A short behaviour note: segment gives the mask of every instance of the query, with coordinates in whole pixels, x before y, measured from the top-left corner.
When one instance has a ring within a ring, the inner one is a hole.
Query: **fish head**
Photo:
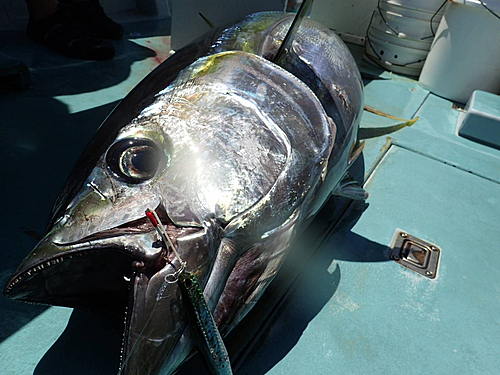
[[[189,265],[189,271],[195,273],[200,280],[206,282],[216,254],[223,224],[207,212],[202,218],[199,210],[194,213],[191,207],[206,206],[205,199],[191,195],[198,190],[192,169],[188,166],[189,150],[175,152],[172,139],[157,122],[145,114],[120,129],[108,145],[86,177],[80,181],[72,180],[63,191],[74,190],[73,184],[80,186],[72,198],[65,201],[63,210],[57,210],[47,233],[23,262],[7,284],[5,294],[10,298],[44,304],[112,311],[122,315],[127,309],[123,353],[147,352],[149,356],[130,356],[129,368],[137,374],[145,366],[154,366],[158,363],[151,356],[161,358],[174,348],[185,330],[187,322],[179,289],[176,283],[168,282],[181,267],[181,260]],[[168,247],[146,215],[148,209],[154,210],[180,258]],[[136,341],[144,336],[151,345],[145,351]],[[190,343],[184,349],[192,348]]]
[[[48,304],[109,310],[123,307],[131,274],[139,266],[158,271],[169,262],[177,262],[161,243],[154,228],[145,215],[145,209],[155,209],[176,245],[182,250],[186,247],[199,246],[199,237],[208,237],[212,227],[208,220],[204,223],[190,212],[186,200],[179,196],[164,198],[167,193],[162,181],[171,161],[171,144],[163,132],[152,124],[139,122],[121,129],[84,181],[79,183],[80,189],[53,221],[49,231],[18,269],[7,286],[5,293],[12,298]],[[177,207],[172,218],[166,213],[165,203],[176,199]],[[205,263],[206,259],[197,259],[196,264]]]
[[[187,68],[166,88],[155,92],[146,105],[134,104],[140,110],[125,116],[131,101],[126,98],[102,126],[77,165],[58,201],[46,235],[16,271],[6,287],[5,294],[11,298],[54,305],[124,311],[127,306],[121,374],[172,373],[188,355],[193,345],[186,310],[175,276],[184,261],[188,270],[196,275],[202,287],[210,309],[214,309],[239,256],[253,246],[257,248],[287,223],[316,184],[325,159],[331,150],[335,132],[318,100],[307,86],[286,71],[260,57],[242,52],[227,52],[201,58]],[[148,209],[156,211],[179,257],[168,247],[146,215]],[[277,263],[270,274],[261,274],[259,291],[263,291],[279,268]],[[255,294],[245,289],[244,284],[229,299],[252,298]],[[252,305],[241,302],[236,305],[242,309]],[[141,83],[130,95],[144,87]]]

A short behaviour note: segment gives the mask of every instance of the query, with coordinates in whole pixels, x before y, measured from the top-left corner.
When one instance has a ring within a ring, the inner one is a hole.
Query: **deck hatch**
[[[421,275],[431,279],[436,279],[441,249],[435,245],[407,233],[407,232],[397,229],[390,245],[390,258],[405,267]]]

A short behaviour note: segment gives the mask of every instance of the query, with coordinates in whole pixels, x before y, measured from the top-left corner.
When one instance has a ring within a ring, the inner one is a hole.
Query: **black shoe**
[[[90,32],[70,14],[64,8],[60,8],[52,15],[46,18],[38,20],[30,20],[27,29],[27,35],[33,40],[63,55],[85,60],[106,60],[110,59],[114,56],[115,50],[112,44],[96,36]]]
[[[102,38],[116,40],[120,39],[124,33],[124,27],[107,17],[103,9],[98,0],[80,1],[76,2],[69,0],[60,0],[60,5],[67,8],[74,18],[81,22],[81,24],[89,30],[89,31]]]

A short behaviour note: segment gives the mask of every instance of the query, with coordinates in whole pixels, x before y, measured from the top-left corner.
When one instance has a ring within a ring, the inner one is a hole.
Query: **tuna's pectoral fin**
[[[255,243],[237,260],[236,264],[229,277],[214,314],[221,333],[224,335],[231,331],[243,318],[257,302],[276,275],[291,247],[297,231],[299,211],[297,211],[281,226],[276,228],[265,237],[265,241],[259,241]]]
[[[225,286],[230,273],[234,267],[240,254],[237,251],[237,246],[235,240],[230,238],[224,238],[221,242],[218,250],[218,254],[211,273],[206,285],[204,292],[207,304],[211,311],[213,311]]]
[[[368,192],[363,189],[356,180],[355,180],[347,173],[342,180],[337,188],[333,193],[333,195],[339,196],[355,200],[366,200],[369,196]]]

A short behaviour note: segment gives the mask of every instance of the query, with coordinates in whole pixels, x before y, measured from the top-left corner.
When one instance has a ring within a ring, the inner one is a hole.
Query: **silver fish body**
[[[109,310],[123,310],[128,301],[122,364],[122,374],[170,374],[181,364],[194,345],[179,285],[164,281],[179,265],[179,260],[165,248],[145,215],[146,208],[156,209],[189,271],[195,274],[203,287],[205,297],[223,335],[234,328],[260,297],[279,269],[294,238],[313,218],[347,171],[363,105],[361,79],[355,63],[347,48],[333,32],[310,20],[303,20],[292,46],[279,66],[270,62],[290,26],[293,15],[259,12],[228,28],[215,30],[203,39],[177,52],[141,82],[117,107],[100,128],[80,159],[56,203],[47,234],[14,274],[5,290],[6,296],[32,302]]]

